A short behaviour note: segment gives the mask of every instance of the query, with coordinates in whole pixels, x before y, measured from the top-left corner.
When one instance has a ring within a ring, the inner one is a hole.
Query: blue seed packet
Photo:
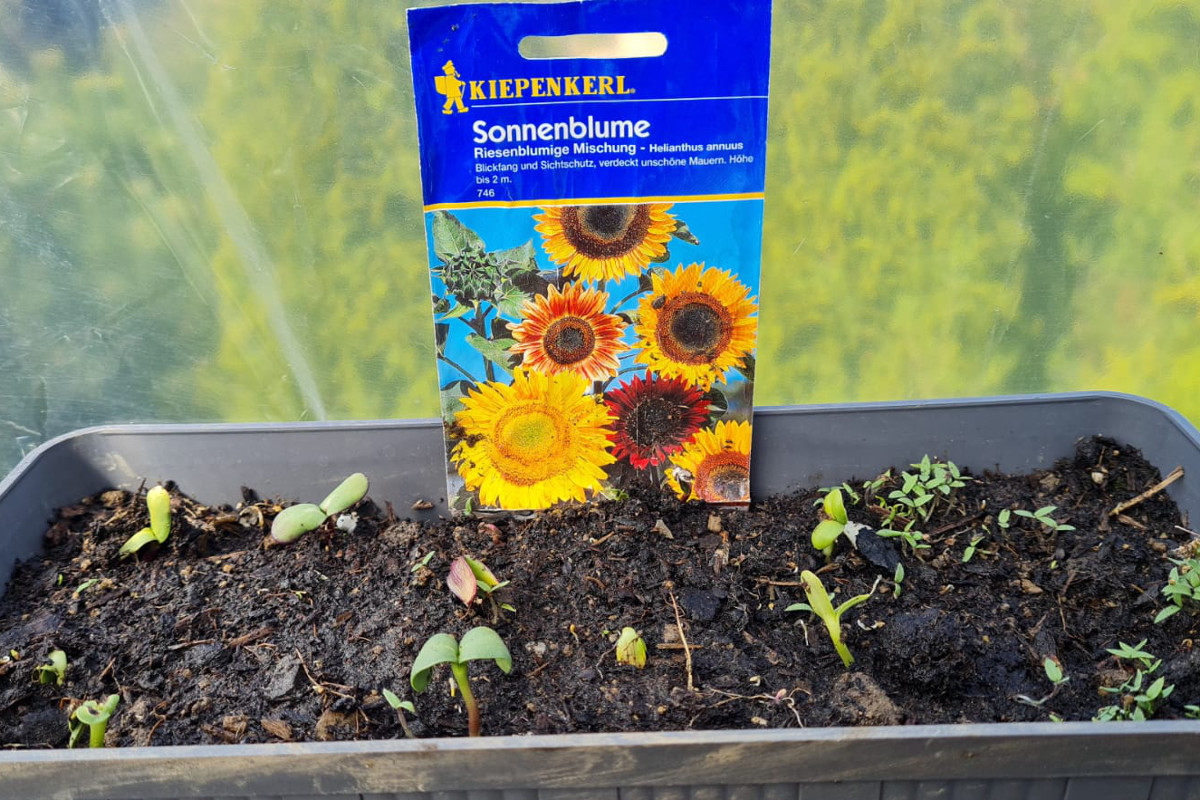
[[[586,0],[580,2],[465,5],[412,9],[408,13],[442,416],[445,430],[449,498],[454,509],[537,509],[649,489],[719,504],[748,503],[764,186],[771,4],[765,0]]]

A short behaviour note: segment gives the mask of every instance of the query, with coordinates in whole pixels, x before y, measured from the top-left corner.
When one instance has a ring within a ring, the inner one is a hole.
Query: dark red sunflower
[[[702,391],[679,378],[664,378],[647,373],[646,377],[637,376],[629,383],[621,382],[620,388],[606,393],[605,400],[611,414],[616,418],[612,425],[613,456],[627,459],[637,470],[665,462],[670,455],[677,452],[696,434],[709,415],[709,403]]]

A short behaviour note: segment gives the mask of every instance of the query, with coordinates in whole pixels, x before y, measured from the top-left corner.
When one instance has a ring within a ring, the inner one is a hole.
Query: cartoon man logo
[[[435,76],[435,87],[437,92],[445,96],[446,100],[442,110],[443,114],[449,115],[455,110],[462,114],[468,110],[463,101],[463,91],[466,85],[458,73],[452,61],[448,60],[443,67],[444,76]]]

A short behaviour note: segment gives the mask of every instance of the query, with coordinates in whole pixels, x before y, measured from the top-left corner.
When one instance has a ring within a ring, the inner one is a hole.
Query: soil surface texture
[[[1109,512],[1159,484],[1164,476],[1127,445],[1096,438],[1048,471],[1013,476],[963,470],[963,484],[909,515],[929,546],[915,554],[898,538],[858,538],[883,548],[876,568],[842,535],[829,561],[809,543],[822,509],[817,490],[758,500],[747,510],[678,503],[653,491],[616,501],[527,515],[465,517],[426,525],[405,521],[380,497],[359,503],[352,532],[328,523],[290,546],[261,546],[280,504],[245,490],[244,501],[232,507],[202,507],[172,486],[172,535],[157,551],[122,560],[118,547],[148,523],[144,495],[113,490],[62,509],[45,534],[45,555],[19,566],[0,601],[0,746],[65,747],[68,715],[81,700],[121,696],[105,740],[111,746],[393,738],[406,735],[383,690],[415,704],[406,724],[416,737],[465,736],[468,717],[443,665],[421,695],[409,687],[410,666],[425,640],[439,631],[460,636],[479,624],[495,628],[513,655],[507,676],[493,662],[471,662],[471,684],[480,703],[484,735],[697,729],[1093,719],[1105,705],[1135,713],[1138,662],[1107,653],[1124,641],[1151,654],[1142,689],[1160,677],[1175,690],[1151,708],[1154,718],[1182,718],[1200,699],[1200,652],[1192,648],[1198,622],[1190,607],[1156,625],[1173,558],[1192,556],[1194,538],[1164,490],[1114,515]],[[858,594],[874,593],[842,617],[842,635],[855,663],[844,667],[821,620],[788,606],[806,601],[800,572],[816,571],[837,605]],[[879,505],[918,468],[899,464],[871,492],[862,487],[875,473],[847,482],[846,506],[851,522],[883,528]],[[462,554],[482,561],[507,586],[467,607],[446,588],[450,563]],[[616,663],[615,638],[627,625],[640,632],[648,648],[644,669]],[[38,683],[36,670],[58,648],[68,656],[65,681]],[[1014,513],[1051,507],[1053,525]],[[1046,673],[1046,659],[1057,662],[1066,681],[1056,687]],[[898,554],[905,570],[898,588],[886,559]]]

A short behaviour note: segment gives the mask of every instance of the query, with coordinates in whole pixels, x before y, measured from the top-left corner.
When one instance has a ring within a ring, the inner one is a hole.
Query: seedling
[[[1069,680],[1062,671],[1060,663],[1052,657],[1045,657],[1042,665],[1046,676],[1053,686],[1050,693],[1040,699],[1035,699],[1023,694],[1016,695],[1014,699],[1021,703],[1035,707],[1040,707],[1057,695],[1060,690]]]
[[[49,663],[36,666],[33,673],[40,684],[47,684],[54,683],[59,686],[63,685],[68,664],[65,652],[61,650],[53,650],[49,655]]]
[[[283,544],[294,542],[304,534],[321,526],[329,517],[340,514],[351,507],[365,496],[368,490],[368,479],[361,473],[355,473],[347,478],[337,487],[318,505],[308,504],[297,504],[284,509],[274,518],[268,543]]]
[[[1061,523],[1055,520],[1052,516],[1053,512],[1057,510],[1057,506],[1050,505],[1042,507],[1032,512],[1022,509],[1015,509],[1013,513],[1024,518],[1033,519],[1040,523],[1047,530],[1053,532],[1069,531],[1076,530],[1074,526]]]
[[[962,563],[966,563],[970,561],[976,553],[978,545],[982,542],[985,537],[985,534],[979,534],[974,536],[973,536],[970,542],[964,550],[962,558]]]
[[[812,533],[811,538],[813,546],[824,553],[827,558],[832,556],[833,546],[837,539],[844,531],[849,522],[844,503],[841,490],[836,487],[826,494],[822,502],[826,518],[820,521]]]
[[[619,664],[632,665],[642,670],[645,666],[647,658],[647,646],[642,636],[633,627],[624,627],[621,632],[616,645],[616,659]]]
[[[466,555],[456,558],[452,563],[447,578],[447,586],[468,607],[477,601],[477,595],[480,591],[486,596],[491,606],[493,622],[498,620],[500,610],[515,611],[514,607],[507,603],[498,603],[492,593],[508,585],[510,581],[500,581],[483,562]]]
[[[415,715],[416,712],[413,703],[409,701],[403,701],[394,693],[388,689],[384,688],[381,693],[387,703],[396,711],[398,721],[402,728],[407,738],[415,738],[408,726],[404,712],[407,711]]]
[[[796,603],[788,606],[785,611],[809,611],[815,614],[823,621],[833,643],[846,668],[850,667],[854,660],[848,649],[842,641],[840,619],[848,610],[869,600],[876,586],[868,593],[855,596],[835,608],[820,579],[810,571],[806,570],[800,573],[808,603]]]
[[[125,558],[151,542],[164,543],[169,535],[171,523],[170,502],[170,496],[166,489],[161,486],[155,486],[146,493],[146,502],[149,514],[150,525],[130,537],[122,546],[119,551],[120,557]]]
[[[433,634],[422,647],[413,663],[410,682],[415,692],[420,693],[427,687],[434,667],[442,663],[449,664],[454,681],[462,695],[468,714],[470,736],[479,736],[481,731],[480,711],[469,683],[468,662],[474,660],[494,661],[504,674],[509,673],[513,664],[507,647],[497,633],[490,628],[480,626],[468,631],[459,642],[450,634],[442,633]]]
[[[93,700],[85,701],[73,711],[69,718],[69,735],[68,748],[74,748],[85,728],[89,729],[89,748],[103,748],[108,722],[119,704],[120,698],[119,694],[111,694],[103,703]]]
[[[970,478],[963,475],[954,462],[941,462],[932,460],[926,454],[920,462],[910,465],[916,472],[905,471],[900,474],[901,487],[889,493],[886,502],[880,499],[880,506],[889,512],[885,525],[889,524],[897,517],[925,521],[929,519],[939,499],[949,498],[955,489],[962,488]]]
[[[1162,609],[1154,618],[1154,623],[1160,623],[1177,613],[1188,605],[1195,606],[1200,603],[1200,559],[1190,558],[1185,560],[1170,559],[1175,566],[1171,570],[1167,583],[1163,586],[1161,592],[1172,603]]]
[[[900,538],[913,554],[915,555],[918,550],[929,549],[931,546],[923,542],[924,537],[922,532],[914,529],[915,521],[909,521],[903,530],[898,530],[886,528],[882,528],[876,531],[877,535],[884,538]]]
[[[893,595],[895,598],[899,598],[901,594],[901,585],[905,577],[905,572],[903,564],[899,563],[896,567],[893,579]]]
[[[1121,642],[1118,648],[1111,648],[1107,651],[1120,659],[1133,661],[1139,665],[1134,675],[1117,687],[1101,687],[1101,693],[1120,695],[1120,703],[1101,708],[1093,719],[1097,721],[1131,720],[1140,721],[1150,718],[1175,689],[1174,685],[1165,685],[1165,677],[1157,678],[1143,690],[1144,681],[1161,666],[1161,661],[1142,649],[1147,640],[1143,640],[1133,647]]]
[[[417,562],[413,565],[410,571],[414,574],[423,568],[427,568],[431,560],[435,553],[435,551],[429,551]]]

